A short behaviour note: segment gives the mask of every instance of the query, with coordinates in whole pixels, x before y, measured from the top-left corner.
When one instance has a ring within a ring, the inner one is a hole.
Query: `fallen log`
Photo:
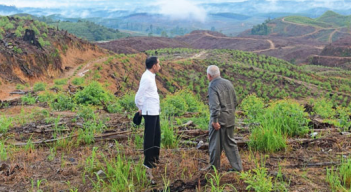
[[[341,131],[337,128],[328,128],[324,129],[313,129],[313,132],[337,132]],[[312,130],[311,131],[312,133]]]
[[[325,122],[323,122],[323,119],[315,118],[314,118],[309,122],[309,126],[311,126],[315,129],[331,128],[335,128],[335,126],[329,123]]]
[[[193,121],[188,121],[188,122],[177,127],[175,127],[175,129],[179,129],[189,127],[187,126],[193,125],[194,127]]]
[[[195,137],[201,135],[208,135],[209,133],[209,131],[205,131],[200,129],[194,129],[192,130],[188,130],[178,131],[177,133],[181,135],[184,134],[184,135],[193,136]]]
[[[282,167],[289,168],[294,168],[309,167],[315,167],[330,166],[340,165],[340,163],[334,162],[320,162],[316,163],[308,163],[304,164],[288,165]]]
[[[66,131],[72,131],[69,129],[56,129],[58,130],[52,129],[35,129],[34,132],[37,133],[52,132],[59,131],[63,131],[61,132]]]
[[[332,142],[336,142],[336,140],[335,139],[325,138],[319,138],[317,139],[296,139],[288,140],[287,143],[288,144],[298,143],[302,145],[306,145],[306,144],[318,141],[320,141],[324,140]],[[242,137],[240,141],[240,137],[235,137],[236,141],[238,147],[246,147],[249,141],[250,140],[245,140],[244,141]],[[203,150],[209,149],[208,148],[209,144],[207,143],[203,143],[202,145],[198,147],[198,149]],[[190,143],[189,141],[185,143],[182,144],[184,144]],[[197,146],[198,143],[195,142]],[[193,142],[192,144],[194,144]]]
[[[120,132],[104,134],[98,136],[94,136],[94,141],[111,140],[123,140],[128,139],[128,136],[130,135],[122,135],[120,134],[125,134],[131,131],[123,131],[125,132]],[[66,139],[70,138],[74,138],[78,137],[78,134],[70,136],[69,136],[57,138],[55,139],[51,139],[42,141],[32,142],[32,144],[37,145],[47,144],[52,143],[57,141]],[[18,146],[24,146],[28,144],[26,143],[15,143],[11,145]]]

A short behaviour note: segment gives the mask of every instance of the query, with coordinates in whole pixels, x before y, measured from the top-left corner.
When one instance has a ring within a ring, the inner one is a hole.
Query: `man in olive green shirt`
[[[202,170],[208,169],[212,166],[216,167],[216,169],[220,169],[220,158],[223,148],[229,161],[234,171],[242,171],[242,164],[237,145],[234,139],[235,111],[237,104],[237,100],[235,91],[232,83],[225,79],[220,77],[220,72],[218,66],[212,65],[207,68],[207,77],[210,82],[208,91],[210,112],[209,135],[209,144],[210,162],[210,166]]]

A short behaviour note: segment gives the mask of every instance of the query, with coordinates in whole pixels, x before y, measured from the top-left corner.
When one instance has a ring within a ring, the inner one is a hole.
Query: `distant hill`
[[[232,13],[216,13],[214,14],[209,14],[212,16],[222,17],[227,18],[239,20],[245,20],[250,18],[250,16],[238,14]]]
[[[45,22],[51,26],[53,27],[57,27],[60,29],[66,30],[70,33],[74,34],[78,37],[85,39],[89,41],[101,41],[112,40],[130,36],[130,34],[121,32],[117,29],[113,29],[105,27],[106,26],[99,25],[89,21],[77,19],[71,19],[74,21],[56,21],[54,20],[50,17],[37,17],[38,20]]]
[[[98,45],[102,47],[110,50],[115,52],[116,53],[137,53],[152,49],[169,48],[187,48],[191,47],[191,46],[183,42],[178,41],[174,39],[162,37],[127,37],[129,38],[125,38],[113,41],[107,42],[98,43]]]
[[[313,40],[325,43],[330,43],[338,40],[344,38],[349,37],[350,34],[348,33],[351,20],[351,16],[344,16],[331,11],[327,11],[321,16],[317,18],[312,18],[298,15],[282,17],[270,20],[266,20],[264,23],[257,25],[253,26],[253,28],[242,33],[238,36],[263,35],[273,37],[279,37],[296,38],[308,40]]]
[[[344,27],[348,27],[351,23],[351,15],[347,16],[341,15],[332,11],[328,11],[323,14],[323,15],[316,19],[316,20],[321,22],[333,24],[335,26]]]
[[[185,48],[208,49],[230,49],[247,51],[251,51],[260,54],[268,55],[280,58],[295,64],[303,63],[307,61],[310,56],[319,54],[324,47],[324,44],[320,42],[303,39],[295,39],[283,37],[256,36],[230,37],[218,32],[200,30],[196,30],[188,34],[174,38],[150,37],[130,37],[108,42],[98,43],[98,45],[102,47],[118,53],[139,53],[149,49],[172,48]]]
[[[12,6],[0,5],[0,12],[1,16],[3,14],[14,13],[12,14],[19,12],[19,10],[14,6]]]

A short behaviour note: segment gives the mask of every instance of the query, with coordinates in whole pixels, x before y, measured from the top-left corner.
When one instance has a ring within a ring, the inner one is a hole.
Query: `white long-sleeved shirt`
[[[157,91],[157,89],[155,77],[156,75],[148,70],[146,70],[142,75],[138,91],[136,94],[135,99],[135,103],[138,108],[138,109],[142,111],[142,115],[159,115],[160,113],[160,106],[159,95]]]

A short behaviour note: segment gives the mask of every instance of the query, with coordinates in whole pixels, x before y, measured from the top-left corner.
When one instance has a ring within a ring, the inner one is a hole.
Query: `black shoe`
[[[150,163],[144,164],[146,163],[142,164],[145,165],[143,166],[149,169],[151,169],[157,167],[155,164]]]

